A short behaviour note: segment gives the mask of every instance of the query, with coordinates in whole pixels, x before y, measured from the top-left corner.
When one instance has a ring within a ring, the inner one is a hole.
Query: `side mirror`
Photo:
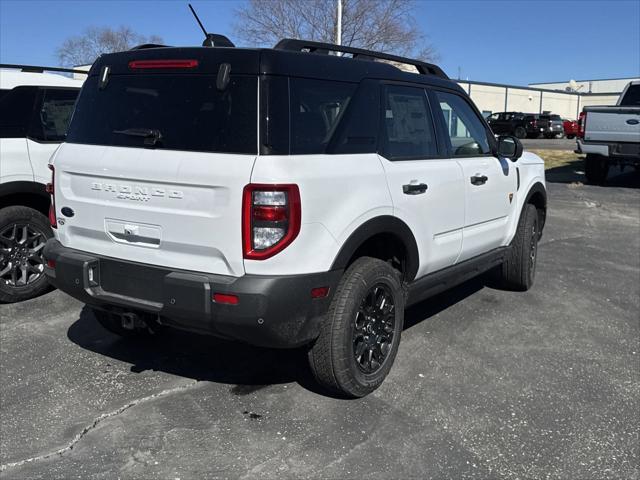
[[[522,156],[523,150],[523,146],[519,139],[513,136],[500,136],[498,138],[497,155],[508,158],[514,162]]]

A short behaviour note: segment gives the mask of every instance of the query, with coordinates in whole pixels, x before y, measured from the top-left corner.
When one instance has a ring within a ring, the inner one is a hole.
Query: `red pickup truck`
[[[569,139],[572,139],[576,137],[579,131],[579,125],[577,121],[573,120],[563,119],[563,126],[565,137]]]

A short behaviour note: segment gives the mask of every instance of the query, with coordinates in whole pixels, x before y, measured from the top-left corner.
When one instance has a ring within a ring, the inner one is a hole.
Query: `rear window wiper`
[[[128,128],[130,129],[118,130],[114,130],[113,133],[117,134],[121,134],[131,136],[135,136],[144,138],[144,144],[148,146],[154,146],[163,139],[162,135],[160,131],[156,129],[136,128]]]

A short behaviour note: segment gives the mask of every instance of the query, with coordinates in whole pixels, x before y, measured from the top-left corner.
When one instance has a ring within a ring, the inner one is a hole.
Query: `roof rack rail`
[[[350,53],[355,58],[362,60],[373,60],[378,59],[411,65],[415,66],[420,74],[432,75],[447,79],[450,79],[441,68],[433,64],[417,60],[399,56],[352,47],[319,42],[294,39],[281,39],[274,47],[274,49],[302,52],[306,50],[311,53],[326,54],[333,52]]]
[[[138,45],[136,46],[131,48],[130,50],[140,50],[154,48],[161,48],[168,47],[167,45],[159,44],[147,43],[145,44]]]
[[[89,72],[84,70],[74,69],[59,67],[34,66],[30,65],[4,64],[0,64],[0,68],[13,69],[18,69],[23,72],[38,73],[42,73],[46,71],[60,72],[71,73],[75,73],[88,75]]]

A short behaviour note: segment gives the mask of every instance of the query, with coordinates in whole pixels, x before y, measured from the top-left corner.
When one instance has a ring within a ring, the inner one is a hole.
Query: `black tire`
[[[537,210],[533,204],[527,204],[522,213],[517,229],[516,234],[511,244],[508,252],[499,272],[502,286],[510,290],[523,291],[529,290],[534,283],[537,259],[537,246],[540,235],[539,226],[539,220]]]
[[[45,215],[31,208],[22,206],[12,206],[0,209],[0,302],[9,303],[23,301],[40,295],[51,289],[44,273],[44,261],[42,254],[44,243],[53,236],[48,219]]]
[[[527,134],[525,127],[519,126],[517,127],[516,127],[514,131],[514,135],[519,139],[523,139],[526,138]]]
[[[153,331],[148,328],[143,328],[127,329],[122,326],[122,320],[119,315],[103,310],[91,308],[92,313],[100,325],[108,331],[123,338],[149,338],[157,331]]]
[[[403,327],[405,301],[398,271],[382,260],[368,257],[363,257],[356,260],[346,271],[339,284],[321,328],[320,335],[308,353],[310,367],[318,383],[324,388],[341,396],[353,398],[362,397],[377,389],[389,373],[397,352]],[[383,304],[378,310],[367,306]],[[360,349],[360,356],[355,355]]]
[[[590,183],[597,185],[604,185],[608,176],[609,165],[605,157],[599,156],[600,155],[587,154],[585,160],[585,176]]]
[[[567,137],[565,138],[569,139],[573,139],[575,138],[575,134],[569,134],[565,136]]]

